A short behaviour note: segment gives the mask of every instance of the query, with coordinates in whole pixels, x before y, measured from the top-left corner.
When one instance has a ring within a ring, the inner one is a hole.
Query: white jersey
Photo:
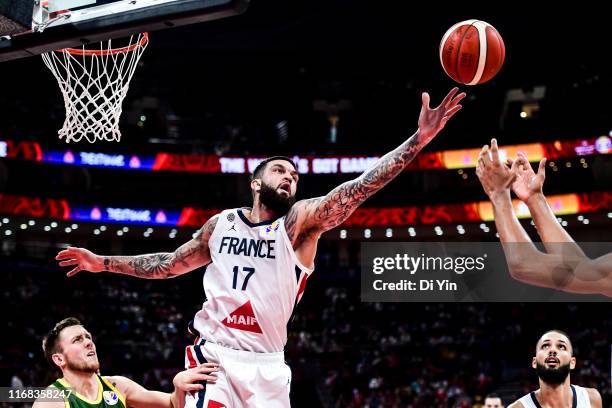
[[[591,408],[590,400],[586,389],[582,387],[574,385],[571,385],[572,392],[573,396],[573,401],[572,408]],[[532,392],[522,397],[519,401],[523,406],[525,408],[542,408],[538,401],[537,401],[535,392]]]
[[[208,242],[212,263],[207,266],[203,280],[206,299],[200,311],[196,314],[193,325],[203,339],[233,349],[258,352],[283,352],[287,339],[287,327],[293,312],[305,289],[306,281],[312,270],[303,266],[298,260],[285,230],[284,217],[272,221],[253,224],[245,216],[242,209],[229,209],[220,213],[216,226]]]

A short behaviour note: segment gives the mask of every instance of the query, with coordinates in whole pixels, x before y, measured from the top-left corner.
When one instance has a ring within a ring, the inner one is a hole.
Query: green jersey
[[[65,399],[65,408],[126,408],[125,398],[111,383],[102,376],[95,375],[99,385],[98,390],[98,394],[95,400],[91,400],[76,392],[70,384],[63,378],[55,381],[52,386],[58,389],[71,389],[72,391],[69,397]]]

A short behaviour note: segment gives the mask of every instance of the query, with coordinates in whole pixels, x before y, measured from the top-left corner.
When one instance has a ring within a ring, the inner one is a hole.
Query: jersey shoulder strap
[[[107,405],[112,405],[117,408],[126,408],[127,406],[125,396],[105,377],[99,375],[103,389],[103,398]]]

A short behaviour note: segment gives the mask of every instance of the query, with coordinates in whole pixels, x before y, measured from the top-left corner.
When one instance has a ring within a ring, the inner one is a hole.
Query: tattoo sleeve
[[[204,265],[210,261],[210,256],[208,248],[208,242],[217,222],[218,218],[215,216],[208,220],[193,239],[180,247],[172,253],[161,253],[132,256],[110,256],[104,258],[104,264],[107,271],[124,274],[147,279],[164,279],[174,277],[190,271]]]
[[[285,221],[285,227],[290,238],[295,241],[296,237],[297,225],[302,224],[308,229],[314,229],[320,232],[329,230],[341,224],[368,198],[397,176],[414,158],[422,149],[426,143],[420,139],[418,130],[413,136],[401,145],[378,160],[375,164],[356,179],[346,182],[334,189],[325,196],[313,199],[298,202],[287,215]],[[305,213],[308,218],[299,223],[299,213]]]

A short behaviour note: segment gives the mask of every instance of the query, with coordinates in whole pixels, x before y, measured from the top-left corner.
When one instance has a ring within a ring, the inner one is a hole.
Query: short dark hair
[[[261,177],[261,173],[265,170],[267,164],[272,161],[277,160],[283,160],[289,162],[297,171],[297,167],[293,161],[289,158],[285,156],[273,156],[268,158],[267,158],[260,162],[256,167],[253,172],[251,176],[251,179],[259,178]]]
[[[61,332],[65,328],[78,325],[82,325],[80,321],[76,318],[72,317],[68,317],[56,323],[54,327],[47,333],[43,339],[42,346],[45,357],[47,361],[53,369],[57,369],[57,367],[53,361],[52,356],[59,351],[58,339]]]
[[[537,345],[542,337],[546,334],[549,333],[553,332],[558,333],[566,337],[568,340],[570,347],[571,351],[571,355],[573,356],[574,348],[569,335],[565,332],[561,330],[557,329],[550,329],[552,330],[548,330],[541,335],[538,339],[536,343],[536,351],[537,349]]]
[[[495,393],[491,393],[486,395],[485,400],[490,398],[491,399],[500,399],[501,401],[501,397],[497,394]]]

